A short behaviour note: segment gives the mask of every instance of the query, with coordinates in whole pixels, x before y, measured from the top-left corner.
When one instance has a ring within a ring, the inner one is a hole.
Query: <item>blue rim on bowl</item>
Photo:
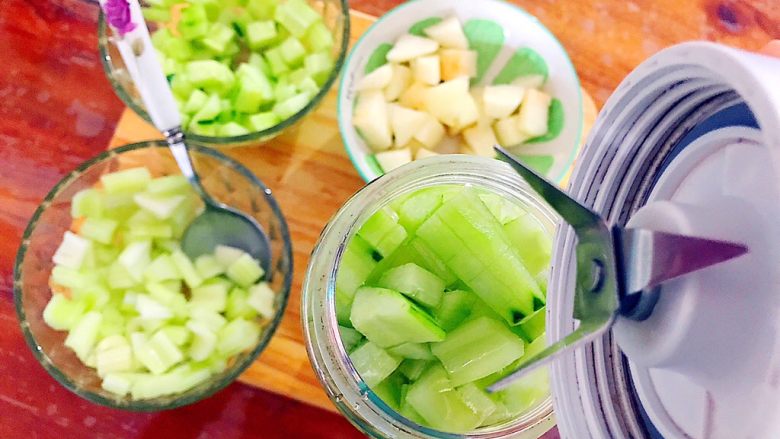
[[[269,343],[284,315],[288,301],[292,283],[293,267],[292,247],[287,224],[279,206],[270,189],[243,165],[213,149],[190,143],[189,147],[193,153],[212,158],[236,171],[261,191],[273,216],[278,222],[281,245],[279,262],[286,265],[278,292],[275,315],[264,327],[256,346],[249,352],[243,354],[222,373],[213,375],[205,382],[181,394],[147,400],[134,400],[118,397],[112,398],[85,388],[56,365],[31,329],[25,306],[23,267],[26,255],[31,249],[31,239],[43,215],[54,202],[56,197],[66,190],[94,165],[106,162],[122,154],[151,148],[168,149],[165,141],[146,141],[127,145],[106,151],[86,161],[67,175],[54,186],[33,214],[22,236],[22,243],[17,253],[14,268],[14,302],[16,311],[25,340],[37,360],[52,377],[70,391],[96,404],[131,411],[151,411],[166,410],[191,404],[210,396],[230,384],[256,359]]]
[[[560,52],[565,60],[566,73],[571,76],[576,104],[574,117],[566,113],[565,124],[576,123],[575,131],[566,147],[566,152],[560,156],[560,165],[556,166],[558,171],[553,174],[548,173],[547,177],[559,183],[565,179],[574,163],[581,146],[583,130],[583,99],[578,76],[573,64],[559,40],[537,18],[520,7],[511,3],[498,0],[441,1],[437,0],[409,0],[381,16],[364,32],[353,46],[346,58],[338,92],[337,109],[339,129],[349,158],[363,181],[370,182],[383,174],[374,159],[366,160],[370,152],[360,139],[358,144],[349,140],[355,130],[351,121],[351,108],[346,108],[352,105],[353,99],[344,95],[349,92],[348,81],[356,82],[356,78],[364,75],[356,70],[362,63],[354,58],[357,53],[371,54],[375,47],[364,47],[373,33],[401,15],[408,9],[416,7],[423,8],[422,4],[428,3],[435,4],[444,3],[451,14],[458,7],[466,3],[473,8],[477,3],[481,9],[493,5],[508,7],[515,13],[536,25]],[[411,21],[405,22],[404,26],[412,26],[424,17],[416,16]],[[405,27],[396,33],[396,37],[401,35],[409,27]],[[435,13],[428,13],[425,17],[435,16]],[[476,15],[472,18],[482,18]]]

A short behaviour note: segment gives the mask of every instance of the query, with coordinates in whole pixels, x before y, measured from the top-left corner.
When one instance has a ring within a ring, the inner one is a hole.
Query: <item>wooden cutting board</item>
[[[286,216],[293,242],[294,264],[294,277],[288,305],[284,318],[267,348],[239,379],[244,383],[277,393],[332,411],[336,410],[321,387],[308,360],[300,319],[301,289],[310,253],[321,231],[329,219],[348,198],[364,184],[354,169],[343,148],[338,130],[336,106],[337,84],[325,98],[320,106],[295,128],[266,144],[258,147],[229,148],[221,150],[244,164],[272,189]],[[162,138],[159,132],[127,108],[119,121],[109,147],[146,140]],[[355,42],[376,18],[356,11],[351,11],[351,43]],[[596,108],[590,96],[583,91],[586,134],[596,117]]]

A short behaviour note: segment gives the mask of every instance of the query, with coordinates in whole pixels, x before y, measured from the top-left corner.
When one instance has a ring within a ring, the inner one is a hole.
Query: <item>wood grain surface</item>
[[[120,412],[92,405],[64,390],[37,364],[23,340],[13,308],[12,266],[21,235],[34,209],[55,182],[82,161],[106,148],[124,108],[104,77],[96,49],[97,6],[83,0],[0,0],[0,407],[0,438],[75,437],[275,438],[360,437],[354,428],[335,414],[237,383],[207,400],[185,408],[154,414]],[[694,39],[713,40],[754,51],[772,38],[780,38],[780,3],[776,0],[701,0],[585,1],[523,0],[517,2],[547,25],[569,52],[583,84],[599,107],[626,73],[652,53],[677,42]],[[304,164],[306,151],[289,151],[281,143],[256,150],[252,166],[271,187],[292,183],[311,204],[296,204],[280,193],[280,200],[293,228],[302,229],[326,222],[331,213],[318,211],[319,200],[343,198],[343,192],[336,193],[334,186],[350,192],[362,185],[356,174],[340,171],[334,161],[341,160],[341,151],[325,145],[311,157],[326,171],[322,180],[307,177],[313,166]],[[351,7],[377,16],[395,6],[399,0],[353,0]],[[296,264],[302,264],[311,249],[296,245]],[[262,358],[271,365],[286,358]],[[317,235],[301,237],[312,244]],[[317,136],[309,141],[334,142]],[[251,380],[254,369],[243,379]],[[244,155],[240,149],[229,154]]]
[[[258,176],[274,191],[288,222],[293,243],[294,261],[294,276],[288,307],[279,328],[268,346],[258,359],[240,378],[242,382],[296,399],[332,411],[336,410],[320,385],[308,360],[300,317],[301,289],[310,254],[318,236],[328,220],[363,183],[356,173],[343,148],[337,125],[337,88],[333,87],[320,106],[294,129],[262,146],[222,150],[238,160]],[[111,147],[153,138],[162,138],[155,128],[127,108],[122,116],[110,144]],[[353,44],[376,17],[353,11],[351,22],[351,38]],[[588,95],[584,94],[585,109],[584,115],[585,134],[589,130],[596,116],[595,105]]]

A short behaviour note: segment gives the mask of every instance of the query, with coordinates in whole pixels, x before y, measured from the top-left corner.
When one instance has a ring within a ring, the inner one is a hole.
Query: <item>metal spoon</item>
[[[217,201],[205,190],[194,168],[181,126],[181,117],[167,80],[159,63],[137,0],[129,0],[127,15],[115,14],[130,21],[118,22],[107,17],[117,37],[117,44],[127,69],[156,128],[165,135],[171,151],[181,171],[204,202],[205,210],[193,220],[184,233],[181,245],[183,251],[191,258],[207,253],[211,253],[217,245],[226,245],[242,249],[260,261],[268,273],[270,261],[270,246],[268,237],[256,220],[245,213]],[[106,11],[106,0],[101,0],[101,4]]]

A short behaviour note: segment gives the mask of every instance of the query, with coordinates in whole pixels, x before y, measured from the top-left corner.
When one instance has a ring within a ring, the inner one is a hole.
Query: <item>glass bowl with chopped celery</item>
[[[380,177],[351,198],[326,226],[312,255],[304,285],[302,307],[308,352],[319,378],[338,408],[358,427],[372,437],[416,438],[505,437],[539,438],[554,425],[547,370],[539,369],[501,392],[490,394],[485,389],[545,346],[546,287],[557,216],[507,164],[490,159],[463,154],[424,158]]]
[[[233,146],[260,143],[276,136],[293,125],[317,106],[333,84],[340,71],[349,41],[349,13],[346,0],[154,0],[141,4],[155,48],[181,112],[185,134],[191,139],[213,146]],[[99,22],[99,47],[104,69],[115,91],[125,104],[146,120],[150,120],[132,80],[126,69],[101,11]]]
[[[210,148],[190,144],[190,155],[205,188],[215,199],[251,215],[266,231],[270,241],[270,260],[257,260],[240,249],[240,243],[216,247],[212,252],[191,258],[179,248],[182,233],[202,208],[202,201],[183,177],[165,142],[143,142],[110,150],[81,165],[55,186],[34,214],[24,234],[14,269],[14,301],[26,341],[43,367],[62,385],[92,402],[121,409],[151,411],[167,409],[193,403],[227,386],[264,350],[284,314],[292,278],[291,244],[286,223],[270,190],[242,165]]]

